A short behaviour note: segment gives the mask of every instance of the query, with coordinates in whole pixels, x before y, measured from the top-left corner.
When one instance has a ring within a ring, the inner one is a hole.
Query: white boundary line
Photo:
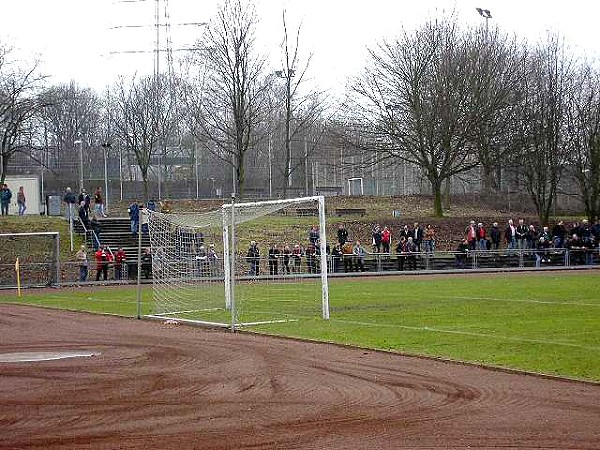
[[[583,306],[600,307],[600,304],[580,303],[578,302],[574,303],[555,301],[530,300],[508,299],[485,297],[478,297],[456,296],[435,296],[429,298],[436,300],[450,300],[454,299],[469,300],[483,300],[487,301],[524,303],[541,304],[559,305],[568,306]]]
[[[562,342],[521,338],[504,336],[493,334],[480,333],[452,330],[447,330],[425,326],[425,327],[385,324],[378,324],[371,322],[347,321],[348,320],[331,319],[332,322],[336,322],[371,327],[378,327],[399,328],[417,331],[463,335],[476,337],[493,338],[499,340],[505,340],[517,342],[522,342],[547,345],[565,346],[567,347],[578,348],[595,351],[600,351],[600,347],[594,346],[588,346]]]

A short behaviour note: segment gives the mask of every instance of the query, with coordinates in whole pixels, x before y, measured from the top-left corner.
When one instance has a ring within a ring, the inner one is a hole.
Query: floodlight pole
[[[480,15],[481,16],[485,19],[485,30],[486,40],[488,35],[489,23],[488,25],[489,19],[493,17],[492,16],[490,10],[477,7],[476,9]]]
[[[79,184],[79,188],[80,192],[83,190],[84,186],[83,162],[83,140],[79,139],[75,141],[74,142],[75,145],[79,145],[79,179],[80,177]]]

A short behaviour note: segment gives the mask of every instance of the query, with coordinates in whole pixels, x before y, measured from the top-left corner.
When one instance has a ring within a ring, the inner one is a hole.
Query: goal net
[[[283,200],[225,204],[218,210],[201,213],[171,214],[148,212],[154,300],[152,316],[227,327],[272,326],[308,319],[329,318],[327,274],[327,251],[324,197],[318,196]]]
[[[59,259],[59,232],[31,232],[27,233],[0,233],[0,285],[7,286],[37,287],[59,285],[61,276],[61,269]]]

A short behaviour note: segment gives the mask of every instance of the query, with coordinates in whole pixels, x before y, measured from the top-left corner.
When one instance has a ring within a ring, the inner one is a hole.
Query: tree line
[[[243,197],[247,179],[246,167],[249,158],[268,158],[285,197],[293,175],[310,155],[324,152],[324,142],[365,154],[367,163],[393,166],[409,163],[419,167],[433,194],[433,212],[438,216],[443,215],[443,191],[451,179],[480,169],[483,195],[502,192],[502,182],[509,177],[518,179],[537,210],[541,223],[548,223],[562,178],[574,179],[577,193],[591,222],[600,217],[600,70],[594,61],[575,56],[560,37],[551,33],[535,45],[502,32],[500,28],[465,28],[453,16],[428,20],[414,30],[399,30],[397,36],[385,38],[371,48],[363,70],[350,81],[343,104],[335,104],[327,93],[307,86],[311,56],[302,54],[302,27],[290,30],[283,10],[281,24],[279,66],[275,71],[255,42],[260,22],[252,2],[225,0],[212,20],[200,32],[196,45],[181,61],[181,70],[118,79],[101,94],[72,82],[49,86],[37,63],[25,64],[12,58],[12,49],[0,43],[0,182],[4,182],[9,160],[17,153],[27,154],[33,161],[50,166],[77,156],[76,141],[87,148],[122,148],[135,160],[148,197],[148,177],[155,158],[174,147],[194,158],[207,153],[232,169],[235,193]],[[301,157],[294,155],[292,143],[304,137],[305,145]],[[40,149],[52,149],[53,162],[42,159]]]

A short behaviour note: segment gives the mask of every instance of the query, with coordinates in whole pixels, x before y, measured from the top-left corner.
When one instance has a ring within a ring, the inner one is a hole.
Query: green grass
[[[457,275],[442,278],[438,276],[330,279],[331,320],[318,320],[319,306],[314,301],[300,302],[304,292],[315,292],[309,285],[286,285],[296,296],[296,301],[286,304],[287,310],[279,308],[278,313],[288,317],[302,316],[311,310],[315,318],[253,327],[258,332],[346,344],[385,350],[440,357],[569,377],[600,381],[600,271],[579,272],[524,274]],[[104,289],[82,288],[74,292],[63,290],[41,296],[28,291],[21,299],[5,297],[4,300],[52,307],[136,316],[136,291],[134,287],[108,287]],[[239,286],[240,296],[259,298],[258,302],[244,301],[242,311],[245,320],[262,317],[262,312],[269,306],[265,300],[272,297],[263,291],[274,288],[258,283]],[[152,312],[151,291],[146,286],[143,293],[142,314]]]

